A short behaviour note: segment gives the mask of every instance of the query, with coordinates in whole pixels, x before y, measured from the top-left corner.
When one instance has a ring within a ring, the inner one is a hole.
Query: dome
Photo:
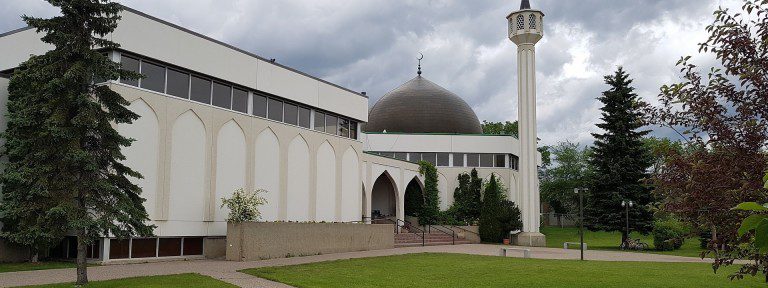
[[[369,113],[369,120],[363,131],[372,132],[429,133],[482,134],[482,130],[478,117],[467,103],[455,94],[419,75],[383,96],[373,107]]]

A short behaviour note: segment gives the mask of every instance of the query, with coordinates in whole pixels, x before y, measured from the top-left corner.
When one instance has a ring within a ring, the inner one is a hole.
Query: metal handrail
[[[456,237],[455,232],[454,230],[447,227],[443,225],[437,224],[430,224],[432,225],[427,225],[427,229],[429,229],[430,234],[432,226],[442,227],[451,231],[451,233],[450,234],[445,231],[440,229],[436,229],[436,230],[441,232],[452,237],[452,245],[455,245],[455,241]]]
[[[479,236],[479,233],[472,231],[469,230],[456,225],[449,225],[450,227],[462,230],[466,232],[468,232]]]
[[[422,239],[422,246],[425,246],[425,231],[415,226],[413,226],[410,222],[403,220],[399,219],[395,219],[397,220],[397,223],[398,227],[400,222],[404,224],[403,225],[399,227],[404,227],[407,228],[409,232],[421,237]],[[421,232],[421,235],[411,230],[416,229],[417,231]],[[395,232],[398,233],[400,232]]]

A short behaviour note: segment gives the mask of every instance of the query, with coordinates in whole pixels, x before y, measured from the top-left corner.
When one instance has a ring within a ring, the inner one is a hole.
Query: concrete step
[[[395,243],[394,247],[398,248],[405,247],[415,247],[422,246],[422,245],[421,241],[417,243]],[[424,246],[436,246],[449,245],[453,245],[454,243],[450,241],[445,242],[441,241],[439,242],[428,242],[424,243]],[[466,244],[470,244],[470,242],[465,240],[456,240],[455,245]]]

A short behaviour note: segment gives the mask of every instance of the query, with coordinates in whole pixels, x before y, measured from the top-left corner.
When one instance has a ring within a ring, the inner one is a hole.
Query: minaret
[[[517,245],[530,246],[546,246],[545,236],[539,232],[540,221],[540,198],[537,167],[538,158],[537,149],[536,114],[535,45],[543,36],[543,24],[542,20],[544,15],[541,11],[532,9],[528,0],[522,0],[520,10],[513,12],[507,16],[508,22],[508,38],[517,45],[518,57],[518,115],[521,150],[519,171],[520,175],[518,205],[522,212],[523,230],[517,237]]]

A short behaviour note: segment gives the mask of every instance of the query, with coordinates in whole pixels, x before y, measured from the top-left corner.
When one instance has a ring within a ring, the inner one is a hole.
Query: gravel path
[[[97,266],[88,268],[89,280],[94,281],[143,276],[179,274],[184,273],[197,273],[209,276],[242,287],[290,287],[290,286],[270,281],[236,271],[249,268],[292,265],[343,259],[384,256],[426,252],[441,253],[452,253],[500,256],[501,245],[475,244],[465,245],[415,247],[355,252],[288,258],[241,262],[235,262],[220,260],[204,260],[165,262]],[[46,270],[0,273],[0,287],[8,287],[28,285],[36,285],[69,282],[73,281],[75,277],[75,268]],[[711,263],[711,260],[691,257],[611,251],[599,251],[587,250],[584,259],[598,261],[631,261],[654,262],[686,262]],[[539,248],[531,247],[531,257],[542,259],[579,259],[579,250],[552,248]],[[522,253],[511,253],[510,257],[522,257]]]

